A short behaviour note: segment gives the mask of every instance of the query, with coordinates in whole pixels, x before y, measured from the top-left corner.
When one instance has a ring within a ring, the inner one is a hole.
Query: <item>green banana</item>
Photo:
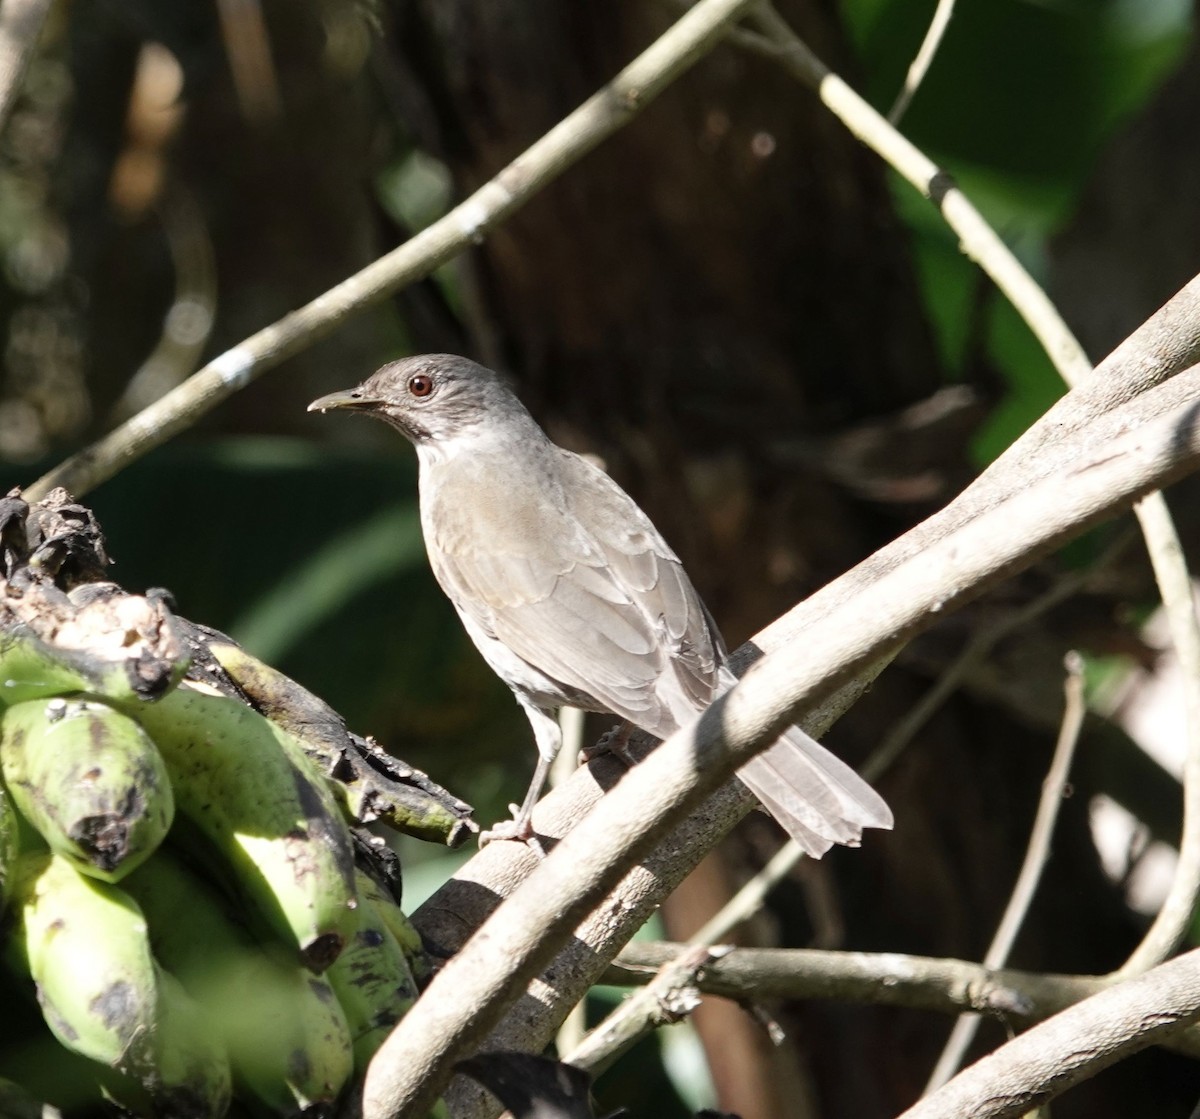
[[[10,892],[11,879],[19,849],[19,831],[20,825],[16,810],[4,787],[0,783],[0,917],[4,913]]]
[[[6,1079],[0,1079],[0,1115],[7,1119],[61,1119],[61,1112],[36,1098],[17,1083]]]
[[[348,1021],[353,1041],[355,1071],[361,1075],[395,1024],[416,1000],[418,991],[403,950],[382,919],[374,903],[360,894],[353,937],[337,960],[330,967],[328,976]],[[366,875],[357,873],[360,884]]]
[[[352,819],[365,824],[380,818],[394,828],[423,839],[457,847],[473,833],[469,807],[417,771],[382,751],[379,747],[349,735],[344,720],[330,706],[301,685],[232,642],[208,640],[207,650],[253,705],[277,726],[292,734],[319,771],[328,776],[334,794]]]
[[[124,662],[103,660],[81,650],[62,649],[41,640],[22,627],[5,630],[0,640],[0,702],[11,704],[33,699],[84,691],[103,695],[132,694]]]
[[[300,953],[301,962],[318,973],[331,963],[354,928],[355,895],[350,834],[326,784],[291,737],[242,702],[182,686],[155,702],[137,706],[136,716],[158,745],[171,779],[179,812],[206,834],[256,908]]]
[[[174,818],[174,800],[171,783],[161,757],[152,740],[135,720],[95,698],[56,698],[25,701],[4,710],[0,730],[0,768],[15,805],[51,847],[84,874],[115,883],[147,857],[164,838]]]
[[[69,1116],[93,1114],[97,1102],[104,1093],[131,1104],[137,1101],[147,1113],[152,1106],[148,1095],[135,1082],[64,1047],[50,1031],[43,1019],[35,997],[34,985],[27,975],[17,977],[9,967],[3,967],[4,978],[0,980],[0,1004],[3,1008],[4,1023],[0,1030],[0,1078],[19,1085],[27,1095],[47,1109],[45,1114],[38,1110],[31,1114],[30,1119],[46,1119],[60,1111]],[[0,1117],[15,1119],[16,1102],[0,1090]]]
[[[421,983],[430,976],[432,967],[420,935],[391,893],[369,875],[356,867],[356,882],[360,905],[370,905],[378,917],[397,941],[407,960],[414,979]]]
[[[12,953],[34,979],[46,1023],[64,1047],[131,1077],[149,1093],[159,1114],[219,1119],[227,1110],[232,1092],[228,1060],[199,1007],[188,997],[176,979],[158,966],[151,955],[144,916],[129,896],[116,887],[78,874],[67,860],[51,853],[20,857],[14,883],[13,907],[15,919]]]
[[[122,655],[114,658],[104,657],[86,649],[61,647],[42,640],[23,624],[7,627],[0,634],[0,703],[10,705],[34,699],[83,692],[119,700],[141,699],[178,683],[189,661],[182,651],[174,660],[161,662],[152,659],[148,670],[141,657]]]
[[[279,959],[241,933],[224,912],[222,899],[164,850],[159,852],[122,883],[146,915],[155,956],[179,978],[187,991],[205,1007],[228,1052],[236,1081],[275,1112],[291,1114],[319,1103],[331,1103],[354,1071],[350,1035],[344,1015],[329,984],[294,961]]]

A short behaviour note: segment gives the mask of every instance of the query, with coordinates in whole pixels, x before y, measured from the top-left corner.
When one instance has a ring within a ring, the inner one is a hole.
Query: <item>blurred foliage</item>
[[[940,50],[902,125],[904,132],[935,159],[946,164],[1002,230],[1018,219],[1048,224],[1063,220],[1100,148],[1116,127],[1145,102],[1184,52],[1190,31],[1191,5],[1182,0],[979,0],[957,5]],[[913,4],[890,0],[843,0],[842,11],[858,52],[864,93],[884,112],[892,102],[935,9],[933,0]]]
[[[986,0],[957,5],[944,41],[901,126],[906,135],[951,173],[988,221],[1001,233],[1036,279],[1046,283],[1046,238],[1070,220],[1081,190],[1102,146],[1153,93],[1184,55],[1191,31],[1192,5],[1184,0],[1059,0],[1042,3]],[[1003,398],[979,434],[975,449],[981,465],[994,458],[1065,390],[1057,372],[1019,316],[957,247],[955,238],[935,210],[906,183],[895,178],[896,207],[909,226],[924,299],[949,372],[960,379],[981,338],[983,354],[1004,381]],[[842,11],[858,52],[865,94],[886,113],[920,44],[935,5],[884,0],[843,0]]]

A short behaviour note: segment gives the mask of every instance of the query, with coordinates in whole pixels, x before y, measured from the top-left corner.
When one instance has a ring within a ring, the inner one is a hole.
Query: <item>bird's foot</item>
[[[585,764],[595,758],[607,754],[612,754],[631,767],[635,764],[637,759],[633,757],[628,748],[629,742],[634,729],[631,723],[624,722],[612,728],[598,739],[594,744],[585,746],[580,751],[579,764]]]
[[[494,841],[514,841],[524,843],[540,860],[546,858],[546,851],[540,839],[536,834],[528,815],[523,816],[517,805],[513,804],[508,807],[513,814],[513,819],[499,822],[491,828],[480,833],[479,844],[481,848]]]

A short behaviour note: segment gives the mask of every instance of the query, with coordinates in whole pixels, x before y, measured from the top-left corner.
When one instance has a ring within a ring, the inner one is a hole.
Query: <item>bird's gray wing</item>
[[[533,486],[528,478],[507,478],[504,500],[491,503],[480,497],[497,483],[496,468],[479,465],[456,476],[470,491],[439,493],[435,515],[427,518],[426,535],[434,570],[451,599],[487,641],[498,642],[567,692],[591,701],[580,705],[611,711],[662,738],[737,681],[726,666],[719,636],[678,561],[642,512],[608,477],[571,455]],[[818,856],[834,843],[857,843],[864,827],[891,827],[891,813],[880,797],[856,773],[797,728],[790,728],[777,743],[739,770],[739,776],[791,835],[810,853]],[[580,491],[589,495],[586,510],[569,496]],[[506,670],[495,655],[488,657],[503,676]]]
[[[715,691],[720,642],[680,563],[636,504],[602,472],[574,455],[553,449],[562,458],[551,473],[557,484],[532,486],[527,478],[515,501],[509,488],[502,517],[484,514],[481,532],[477,489],[470,524],[450,507],[449,494],[438,494],[439,513],[425,527],[434,573],[451,599],[481,630],[567,690],[592,699],[590,706],[612,712],[662,737],[680,721],[710,701]]]

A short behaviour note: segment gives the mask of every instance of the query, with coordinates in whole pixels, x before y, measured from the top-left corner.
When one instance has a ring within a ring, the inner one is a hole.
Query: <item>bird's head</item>
[[[486,432],[510,428],[515,417],[520,428],[533,421],[498,374],[461,356],[439,354],[409,357],[385,365],[357,387],[321,397],[307,406],[309,411],[345,410],[364,412],[391,424],[419,448],[448,444]]]

